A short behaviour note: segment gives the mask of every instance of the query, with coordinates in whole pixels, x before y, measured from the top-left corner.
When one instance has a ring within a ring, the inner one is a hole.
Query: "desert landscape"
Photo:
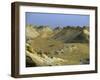
[[[76,26],[68,26],[62,27],[58,26],[54,28],[49,27],[51,26],[45,25],[26,25],[26,67],[30,67],[43,66],[55,66],[72,65],[76,65],[89,64],[89,26],[82,26],[84,27]]]

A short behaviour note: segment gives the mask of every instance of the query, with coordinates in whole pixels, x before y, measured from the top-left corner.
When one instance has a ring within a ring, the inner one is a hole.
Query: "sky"
[[[34,25],[40,25],[38,26],[42,25],[46,26],[47,25],[53,28],[57,27],[58,26],[62,27],[69,26],[78,26],[82,27],[85,26],[89,26],[89,15],[80,15],[76,14],[78,15],[74,14],[57,14],[51,13],[53,14],[49,13],[38,13],[30,12],[26,12],[26,16],[25,14],[26,18],[26,24],[29,25],[29,24]]]

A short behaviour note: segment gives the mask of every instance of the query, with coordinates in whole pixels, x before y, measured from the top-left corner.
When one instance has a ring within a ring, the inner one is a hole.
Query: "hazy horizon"
[[[85,26],[89,26],[89,17],[90,19],[89,15],[83,15],[69,14],[58,14],[44,13],[40,13],[26,12],[25,16],[26,18],[26,25],[31,25],[29,24],[33,25],[42,26],[40,25],[46,26],[50,26],[52,28],[56,28],[58,26],[62,28],[66,26],[73,26],[73,27],[78,26],[82,27]]]

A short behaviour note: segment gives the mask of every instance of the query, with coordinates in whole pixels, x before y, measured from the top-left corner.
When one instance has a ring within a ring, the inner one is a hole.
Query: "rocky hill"
[[[48,26],[36,26],[38,27],[32,26],[26,26],[26,49],[25,47],[26,51],[26,65],[27,67],[40,66],[51,66],[64,65],[85,64],[89,64],[89,29],[87,28],[77,28],[73,27],[69,28],[57,28],[53,29]]]
[[[86,29],[63,29],[60,31],[51,38],[62,41],[67,43],[72,42],[88,42],[89,40],[89,31]]]
[[[39,36],[39,34],[35,28],[32,27],[34,26],[26,26],[26,39],[33,39]]]
[[[79,29],[73,28],[75,29],[70,29],[66,28],[65,30],[65,28],[61,29],[56,29],[54,30],[47,26],[39,27],[35,28],[37,27],[27,26],[26,29],[26,38],[29,39],[33,39],[37,37],[46,38],[51,38],[57,40],[59,40],[65,42],[88,42],[89,40],[89,30],[86,28],[82,29],[84,28]]]
[[[37,30],[39,33],[40,34],[39,37],[43,38],[47,38],[51,36],[53,33],[53,31],[50,27],[46,26],[47,27],[37,28]]]

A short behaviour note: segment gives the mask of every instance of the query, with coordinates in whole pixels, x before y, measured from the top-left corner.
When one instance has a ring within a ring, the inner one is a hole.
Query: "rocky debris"
[[[85,59],[80,59],[80,64],[89,64],[89,59],[87,58]]]
[[[26,56],[26,64],[27,62],[26,67],[28,67],[37,66],[35,62],[28,56]]]
[[[65,62],[67,61],[65,60],[60,58],[52,57],[48,57],[47,55],[43,54],[40,55],[35,52],[36,53],[31,53],[28,51],[26,51],[26,55],[31,58],[32,62],[36,63],[37,66],[51,66],[49,65],[53,66],[60,65],[64,63]]]
[[[60,49],[54,52],[57,54],[61,54],[64,53],[64,50],[62,49]]]
[[[31,62],[34,62],[32,64],[34,64],[35,63],[35,65],[37,65],[37,66],[56,66],[56,65],[60,65],[67,61],[68,61],[60,58],[57,58],[57,57],[49,57],[44,53],[42,51],[36,52],[31,47],[32,47],[27,44],[27,46],[28,47],[26,52],[26,55],[28,57],[27,60],[29,61],[30,60]],[[30,58],[30,59],[29,59]]]

